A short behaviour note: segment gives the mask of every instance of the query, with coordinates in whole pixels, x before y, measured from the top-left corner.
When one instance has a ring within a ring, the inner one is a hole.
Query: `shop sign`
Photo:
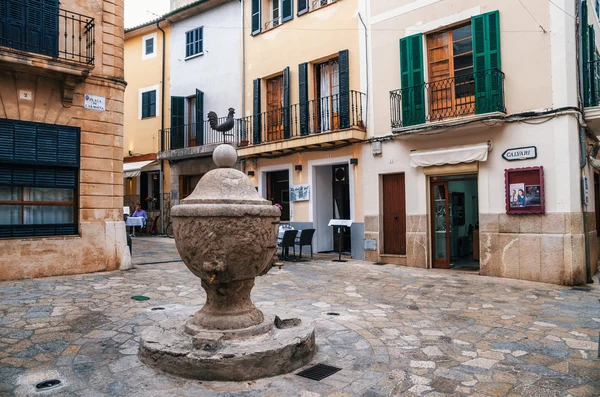
[[[106,98],[102,96],[97,96],[86,94],[85,93],[84,100],[84,108],[89,109],[102,111],[106,111]]]
[[[503,158],[508,161],[514,161],[530,159],[535,159],[537,156],[537,149],[534,145],[529,147],[513,148],[505,151],[502,155]]]

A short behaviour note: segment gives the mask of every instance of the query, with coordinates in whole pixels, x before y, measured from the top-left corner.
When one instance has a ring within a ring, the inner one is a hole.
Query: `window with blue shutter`
[[[156,90],[153,90],[142,93],[142,119],[156,116]]]
[[[184,116],[185,98],[178,96],[171,96],[171,117],[170,140],[170,150],[183,148],[185,136],[184,135],[185,129],[184,125],[185,121]]]
[[[145,42],[145,55],[149,55],[153,53],[154,51],[154,38],[147,38]]]
[[[252,30],[251,34],[254,35],[261,33],[261,0],[251,0],[251,28]]]
[[[76,204],[80,155],[80,129],[75,127],[0,119],[0,238],[77,234],[77,208]]]
[[[308,63],[303,63],[299,65],[299,78],[298,76],[299,83],[299,87],[300,127],[300,135],[309,135],[309,113],[308,90]]]
[[[199,54],[203,52],[203,27],[200,27],[186,32],[186,58]]]
[[[297,15],[300,16],[308,12],[309,11],[308,6],[309,8],[308,1],[309,0],[297,0]]]
[[[282,22],[285,22],[290,20],[293,19],[293,0],[281,0],[282,16]],[[279,0],[274,0],[277,1]]]
[[[52,56],[58,56],[59,22],[58,24],[59,0],[0,0],[0,44],[17,49]]]

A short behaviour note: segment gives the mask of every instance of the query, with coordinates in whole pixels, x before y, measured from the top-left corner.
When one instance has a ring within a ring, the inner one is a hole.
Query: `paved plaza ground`
[[[0,283],[0,396],[269,396],[273,397],[416,396],[600,396],[600,361],[597,357],[600,325],[600,289],[596,281],[589,290],[486,277],[458,271],[425,270],[355,261],[334,263],[324,256],[309,262],[289,263],[257,279],[252,298],[263,311],[285,317],[299,317],[316,325],[318,352],[313,363],[326,363],[343,369],[320,383],[291,374],[256,381],[235,383],[190,381],[160,374],[142,364],[137,357],[139,335],[143,329],[166,317],[190,315],[203,304],[205,296],[199,282],[180,261],[173,240],[164,238],[135,238],[134,243],[135,270]],[[35,392],[35,383],[52,378],[61,379],[62,385],[44,392]],[[137,294],[151,298],[142,302],[130,299]]]

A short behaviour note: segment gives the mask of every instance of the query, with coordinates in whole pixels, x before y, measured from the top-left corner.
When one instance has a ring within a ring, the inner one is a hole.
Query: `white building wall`
[[[204,92],[204,119],[209,111],[215,111],[219,117],[226,117],[228,108],[233,107],[236,111],[236,117],[240,117],[241,111],[241,5],[239,1],[233,1],[184,20],[173,24],[171,30],[171,96],[194,96],[197,88]],[[203,44],[204,54],[187,60],[185,58],[185,33],[190,30],[203,26]],[[170,106],[170,98],[167,105]]]

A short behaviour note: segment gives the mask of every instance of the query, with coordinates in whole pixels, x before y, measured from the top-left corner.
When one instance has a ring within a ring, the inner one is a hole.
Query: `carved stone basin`
[[[206,303],[191,319],[167,320],[142,333],[139,358],[147,364],[176,375],[203,380],[246,380],[289,372],[309,362],[315,353],[314,328],[301,323],[300,319],[278,320],[276,325],[274,315],[266,316],[252,304],[251,295],[255,277],[267,274],[276,259],[276,245],[280,211],[268,201],[261,198],[245,174],[232,168],[237,158],[235,149],[227,144],[215,148],[212,159],[219,168],[209,172],[200,180],[193,193],[171,211],[177,248],[185,264],[192,273],[201,279],[201,285],[206,292]]]

